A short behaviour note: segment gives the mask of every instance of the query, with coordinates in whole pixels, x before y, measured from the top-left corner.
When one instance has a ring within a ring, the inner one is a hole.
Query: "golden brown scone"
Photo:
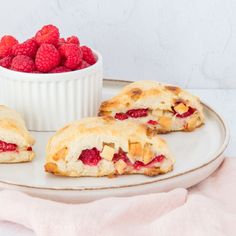
[[[118,95],[102,103],[99,110],[99,116],[108,115],[120,120],[129,120],[136,121],[147,124],[155,133],[165,133],[173,131],[191,131],[200,126],[204,123],[203,107],[200,102],[199,98],[176,86],[166,85],[153,81],[139,81],[130,84],[123,88]]]
[[[35,142],[33,138],[27,130],[25,124],[23,120],[18,113],[11,109],[5,106],[0,105],[0,163],[11,163],[31,161],[34,157],[34,153],[32,150],[32,146]]]
[[[108,116],[98,117],[86,118],[68,125],[61,129],[49,140],[46,151],[47,155],[46,159],[45,170],[54,174],[59,175],[79,177],[82,176],[105,176],[129,174],[142,174],[150,176],[166,173],[172,170],[173,166],[173,160],[166,144],[162,139],[157,136],[149,136],[148,127],[141,124],[128,121],[120,121]]]

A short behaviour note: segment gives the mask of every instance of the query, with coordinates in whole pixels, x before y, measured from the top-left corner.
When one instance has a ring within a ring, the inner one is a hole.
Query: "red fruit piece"
[[[80,48],[81,48],[83,55],[83,60],[90,64],[91,65],[95,64],[96,63],[96,59],[92,51],[89,47],[85,46],[81,46]]]
[[[62,45],[62,44],[66,43],[66,40],[64,38],[60,38],[58,42],[57,48],[58,47]]]
[[[162,162],[165,158],[165,156],[163,155],[159,155],[155,157],[152,161],[147,164],[147,165],[151,165],[157,162]]]
[[[13,57],[14,56],[9,56],[2,58],[0,61],[0,66],[4,67],[9,69],[11,66],[12,61]]]
[[[157,121],[153,120],[149,120],[147,123],[151,125],[157,125],[159,123]]]
[[[56,45],[54,46],[58,45],[59,39],[59,30],[56,26],[52,25],[45,25],[36,33],[35,38],[38,44],[40,45],[46,43]]]
[[[15,151],[17,150],[17,145],[12,143],[7,143],[3,141],[0,141],[0,152]]]
[[[77,69],[77,70],[84,69],[90,66],[92,66],[85,61],[83,59],[82,61],[78,68]]]
[[[66,43],[66,40],[64,38],[60,38],[59,40],[59,44],[62,43]]]
[[[27,150],[28,151],[32,151],[32,147],[28,147]]]
[[[12,48],[10,47],[4,46],[0,46],[0,58],[2,58],[12,55]]]
[[[25,55],[30,57],[33,58],[35,57],[38,47],[38,45],[35,39],[33,38],[31,39],[30,39],[20,44],[14,45],[12,49],[13,55]]]
[[[148,115],[148,108],[143,108],[145,109],[132,109],[127,111],[126,114],[130,117],[134,118],[145,117]]]
[[[133,164],[134,169],[138,170],[145,166],[145,164],[143,162],[139,161],[135,161],[134,166]]]
[[[174,109],[175,108],[172,108],[174,112],[174,114],[177,116],[175,117],[181,118],[185,118],[193,114],[196,110],[195,108],[189,107],[188,111],[182,114],[178,114]]]
[[[66,66],[68,68],[73,69],[71,70],[78,68],[78,67],[82,61],[82,52],[80,48],[76,45],[71,43],[69,44],[63,44],[59,47],[59,51],[62,57],[62,65]]]
[[[115,119],[121,120],[125,120],[128,119],[128,115],[125,113],[116,113],[115,115]]]
[[[75,44],[79,46],[80,44],[80,42],[77,36],[71,36],[67,38],[66,43],[70,43]]]
[[[18,44],[18,42],[14,37],[9,35],[6,35],[2,37],[0,43],[0,58],[2,58],[6,57],[10,55],[12,55],[12,49],[13,45]]]
[[[132,164],[131,163],[127,156],[125,152],[120,148],[118,152],[119,153],[115,153],[112,160],[114,162],[118,162],[116,161],[122,160],[128,164]]]
[[[97,149],[97,148],[93,147],[95,148],[90,149],[86,149],[82,151],[78,159],[82,161],[83,163],[83,164],[92,166],[96,166],[102,158],[100,157],[100,153]]]
[[[59,73],[72,71],[70,69],[64,66],[60,66],[55,68],[51,71],[49,72],[51,73]]]
[[[12,70],[24,72],[33,72],[35,69],[35,65],[33,59],[27,56],[23,55],[19,55],[15,57],[14,57],[12,61],[11,68]]]
[[[6,46],[11,47],[16,44],[18,44],[18,40],[14,38],[15,37],[8,35],[6,35],[2,37],[0,43],[1,46]]]
[[[143,167],[151,167],[154,163],[158,162],[162,162],[165,158],[165,156],[163,155],[159,155],[157,156],[150,162],[146,164],[144,164],[144,163],[140,161],[136,161],[133,166],[134,168],[134,169],[138,170],[142,168]]]
[[[48,72],[50,71],[59,65],[60,61],[60,55],[56,47],[51,44],[42,44],[39,48],[36,54],[35,62],[37,70],[41,72]]]

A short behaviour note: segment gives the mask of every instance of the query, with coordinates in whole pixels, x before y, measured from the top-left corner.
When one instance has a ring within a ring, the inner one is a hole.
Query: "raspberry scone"
[[[33,138],[27,130],[25,124],[23,120],[18,113],[11,109],[6,106],[0,105],[0,163],[11,163],[24,162],[31,161],[34,157],[34,153],[32,149],[32,146],[35,142]]]
[[[146,124],[153,133],[167,133],[173,131],[191,131],[200,126],[204,123],[203,107],[197,97],[178,87],[163,84],[153,81],[139,81],[130,84],[123,88],[118,95],[102,103],[99,110],[99,116],[109,115],[119,120],[128,120],[137,121]]]
[[[130,174],[141,174],[149,176],[154,176],[166,173],[172,170],[174,162],[169,151],[166,143],[159,136],[150,136],[145,125],[128,121],[120,121],[108,116],[100,117],[86,118],[68,125],[57,132],[49,141],[47,147],[47,154],[45,168],[46,171],[58,175],[79,177],[82,176],[96,176],[94,177]]]

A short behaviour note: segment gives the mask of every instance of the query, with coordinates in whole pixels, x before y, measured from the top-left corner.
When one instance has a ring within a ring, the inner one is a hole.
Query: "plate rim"
[[[148,181],[135,184],[127,184],[118,186],[104,187],[88,187],[70,188],[48,187],[44,187],[25,185],[21,184],[11,183],[7,181],[0,180],[0,183],[3,184],[20,187],[22,188],[33,189],[43,190],[64,191],[82,191],[101,190],[105,190],[118,189],[136,187],[152,184],[159,182],[164,181],[175,178],[194,172],[207,166],[216,161],[223,153],[227,147],[229,143],[230,137],[230,133],[228,125],[223,116],[219,114],[210,106],[204,102],[201,101],[202,105],[212,112],[220,121],[223,127],[224,133],[224,140],[218,151],[210,161],[190,170],[176,174],[172,176],[166,177],[161,179],[153,180]],[[104,77],[103,82],[104,83],[114,83],[114,82],[123,84],[124,85],[128,84],[135,81],[122,80],[105,78]]]

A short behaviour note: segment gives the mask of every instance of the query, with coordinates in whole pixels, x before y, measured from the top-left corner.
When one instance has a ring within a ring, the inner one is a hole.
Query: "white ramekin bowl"
[[[54,131],[63,126],[67,123],[84,117],[96,115],[101,99],[103,73],[102,58],[100,54],[93,50],[93,51],[97,58],[97,62],[93,65],[84,69],[70,72],[50,74],[24,73],[14,71],[0,67],[0,104],[6,105],[16,110],[22,115],[26,122],[27,126],[30,130],[41,131]]]

